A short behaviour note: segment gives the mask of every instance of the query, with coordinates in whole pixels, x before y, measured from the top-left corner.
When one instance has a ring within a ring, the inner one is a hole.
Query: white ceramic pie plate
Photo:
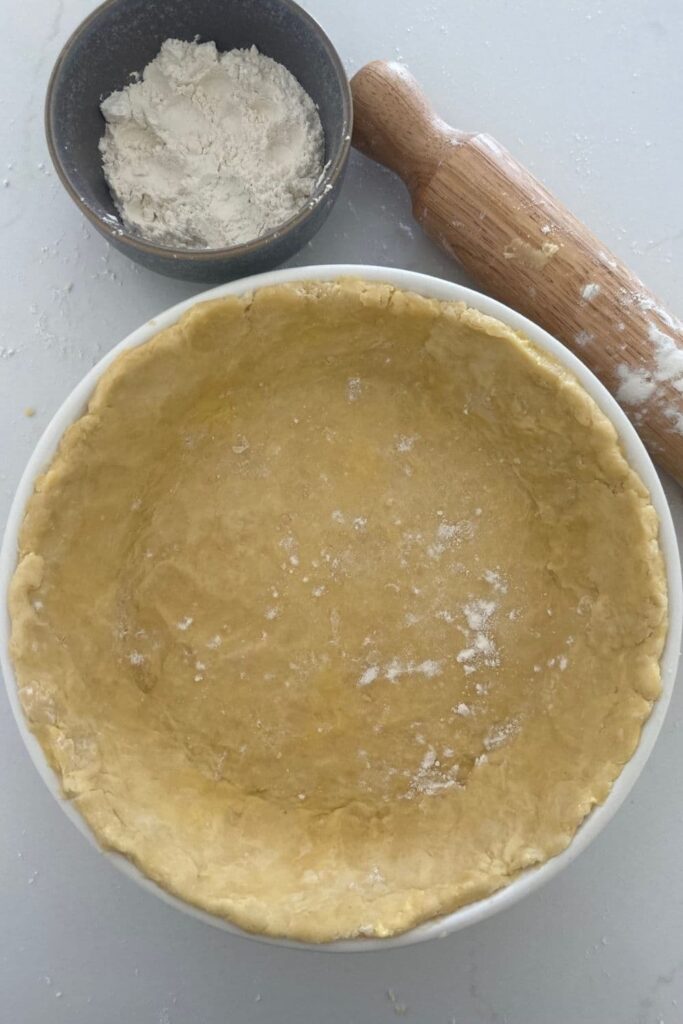
[[[361,265],[330,265],[270,272],[214,288],[169,309],[133,332],[102,359],[69,395],[42,435],[22,477],[11,508],[0,555],[0,592],[5,596],[17,561],[18,535],[25,508],[36,479],[50,461],[66,428],[82,414],[100,376],[121,351],[143,344],[161,329],[173,324],[185,310],[204,299],[244,293],[264,285],[310,279],[329,280],[346,274],[387,283],[441,300],[459,300],[516,328],[571,370],[615,426],[628,459],[648,488],[660,521],[660,539],[667,570],[670,624],[661,664],[663,691],[643,729],[638,749],[622,771],[605,803],[595,808],[580,827],[567,850],[538,867],[527,870],[501,891],[393,938],[345,940],[319,946],[254,936],[268,942],[319,950],[360,952],[402,946],[449,934],[488,917],[514,903],[549,880],[578,856],[604,827],[627,796],[648,759],[663,722],[672,692],[680,649],[683,593],[678,549],[670,511],[656,471],[644,447],[623,411],[593,374],[561,344],[535,324],[497,301],[471,290],[437,278],[408,271]],[[99,849],[84,820],[61,792],[60,785],[35,737],[28,730],[17,694],[15,678],[9,656],[9,621],[6,599],[0,617],[0,663],[17,725],[35,766],[62,809],[85,837]],[[142,874],[126,857],[106,851],[105,855],[128,877],[182,911],[226,931],[247,936],[245,932],[226,921],[202,911],[170,895]]]

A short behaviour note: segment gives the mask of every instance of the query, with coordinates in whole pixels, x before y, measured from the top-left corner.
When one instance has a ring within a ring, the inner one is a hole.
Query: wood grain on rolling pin
[[[351,81],[354,99],[354,143],[358,149],[397,172],[410,188],[414,215],[431,237],[459,261],[467,272],[490,294],[534,320],[574,351],[620,402],[658,463],[683,483],[683,323],[668,313],[648,290],[572,213],[490,136],[456,131],[433,114],[412,76],[402,66],[377,61],[362,68]]]

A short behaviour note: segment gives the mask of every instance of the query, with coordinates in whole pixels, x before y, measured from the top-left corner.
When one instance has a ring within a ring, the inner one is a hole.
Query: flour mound
[[[157,56],[143,71],[141,79],[107,97],[100,106],[107,125],[99,144],[105,176],[125,228],[153,242],[191,248],[219,248],[254,240],[295,216],[311,196],[323,170],[324,136],[315,103],[286,68],[254,48],[219,53],[213,42],[200,43],[168,39]]]

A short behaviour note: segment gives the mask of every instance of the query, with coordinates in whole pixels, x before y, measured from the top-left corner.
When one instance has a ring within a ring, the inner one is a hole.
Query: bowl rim
[[[124,0],[105,0],[80,22],[65,42],[54,63],[48,83],[44,107],[44,128],[49,155],[60,182],[85,217],[115,245],[124,244],[143,254],[171,260],[190,260],[200,264],[217,260],[252,256],[265,250],[274,242],[305,224],[313,215],[323,199],[340,183],[350,152],[353,127],[353,104],[350,83],[339,54],[319,22],[293,0],[277,0],[283,7],[306,23],[319,38],[340,83],[342,94],[342,112],[341,145],[336,156],[325,164],[312,195],[298,212],[266,234],[237,245],[206,249],[183,248],[151,242],[129,231],[120,220],[113,223],[96,213],[74,185],[55,140],[55,100],[57,87],[65,61],[72,48],[100,16]]]
[[[35,767],[65,813],[92,845],[129,878],[186,914],[233,934],[276,945],[317,951],[360,952],[392,949],[447,935],[487,918],[536,890],[570,864],[599,834],[628,795],[652,751],[671,698],[679,659],[683,602],[683,588],[677,540],[669,506],[660,479],[640,438],[621,408],[598,379],[577,357],[539,326],[498,301],[466,287],[436,277],[407,270],[359,264],[332,264],[271,271],[238,280],[201,292],[155,316],[114,346],[85,376],[61,404],[41,436],[22,475],[11,506],[0,553],[0,592],[3,604],[0,614],[0,661],[9,701],[20,733]],[[8,588],[17,563],[19,533],[26,505],[37,479],[50,462],[67,427],[81,416],[100,376],[123,351],[137,347],[170,325],[197,303],[230,295],[241,295],[269,285],[305,281],[329,281],[344,276],[388,284],[439,300],[462,301],[518,330],[572,373],[614,425],[628,461],[648,489],[660,523],[659,538],[666,569],[669,602],[669,627],[661,661],[662,691],[642,729],[638,747],[615,781],[604,803],[591,809],[565,850],[541,864],[521,872],[504,889],[390,938],[355,938],[317,944],[247,932],[233,923],[202,910],[166,892],[118,852],[103,850],[72,803],[63,794],[58,780],[35,736],[30,732],[21,707],[9,651]]]

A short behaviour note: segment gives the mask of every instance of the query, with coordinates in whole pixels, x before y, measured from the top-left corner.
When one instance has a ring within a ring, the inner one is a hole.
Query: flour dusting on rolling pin
[[[302,209],[313,194],[323,171],[324,142],[322,126],[315,104],[291,73],[281,65],[254,48],[219,53],[214,43],[185,42],[175,39],[164,42],[157,57],[145,68],[140,79],[107,97],[100,106],[107,125],[100,143],[105,176],[125,227],[152,242],[190,248],[221,248],[254,240],[283,224]]]
[[[593,234],[536,179],[489,135],[457,131],[434,114],[412,75],[399,64],[375,61],[360,70],[351,81],[354,103],[354,146],[401,175],[411,191],[414,215],[428,233],[464,266],[465,270],[491,294],[538,323],[573,350],[621,403],[656,460],[683,484],[683,324],[665,310],[638,279],[606,249]]]

